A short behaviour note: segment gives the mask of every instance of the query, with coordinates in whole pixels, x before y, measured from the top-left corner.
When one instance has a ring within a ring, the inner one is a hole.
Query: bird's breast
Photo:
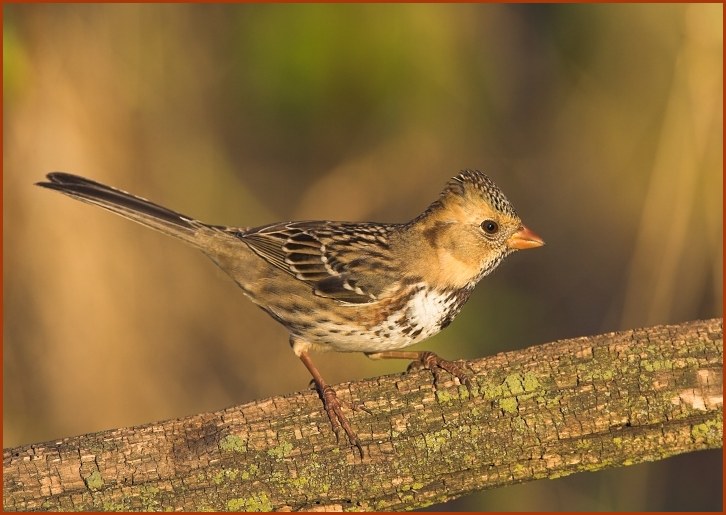
[[[373,306],[362,307],[350,306],[350,310],[337,312],[341,317],[334,320],[319,320],[311,332],[316,334],[306,334],[308,341],[317,341],[322,347],[340,351],[378,352],[403,348],[421,341],[436,334],[451,322],[471,294],[471,289],[464,289],[443,291],[432,289],[423,284],[414,284],[386,302]]]

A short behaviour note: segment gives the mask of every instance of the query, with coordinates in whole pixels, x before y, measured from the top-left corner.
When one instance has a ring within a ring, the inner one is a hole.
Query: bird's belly
[[[468,294],[463,297],[460,292],[441,292],[422,288],[416,288],[405,302],[378,313],[377,317],[371,317],[365,308],[350,306],[349,312],[339,311],[342,316],[335,320],[321,319],[315,324],[301,331],[292,331],[318,348],[346,352],[378,352],[403,348],[421,341],[436,334],[450,322],[459,311]]]

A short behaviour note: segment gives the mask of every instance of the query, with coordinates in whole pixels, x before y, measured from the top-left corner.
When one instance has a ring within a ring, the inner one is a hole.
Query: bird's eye
[[[499,230],[499,226],[495,221],[491,220],[486,220],[481,223],[481,227],[484,232],[490,235],[496,234]]]

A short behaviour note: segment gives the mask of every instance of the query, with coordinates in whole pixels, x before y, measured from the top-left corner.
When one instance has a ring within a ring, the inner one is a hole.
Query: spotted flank
[[[320,317],[310,331],[314,332],[315,340],[339,351],[377,352],[401,349],[435,335],[451,323],[471,294],[471,289],[443,291],[431,290],[423,284],[416,284],[411,288],[410,293],[396,299],[405,299],[403,303],[391,302],[386,306],[379,306],[386,314],[385,318],[374,323],[355,316],[355,312],[351,311],[345,317],[342,310],[334,320]]]

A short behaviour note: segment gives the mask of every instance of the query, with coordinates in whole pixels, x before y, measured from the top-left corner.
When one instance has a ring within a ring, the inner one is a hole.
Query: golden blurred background
[[[500,185],[526,223],[546,240],[547,247],[514,255],[482,282],[454,325],[427,343],[417,345],[451,358],[477,357],[569,337],[722,315],[722,137],[722,5],[3,5],[4,9],[3,296],[3,447],[11,446],[188,415],[308,388],[309,375],[289,349],[285,330],[242,296],[234,284],[199,252],[138,225],[32,185],[51,170],[68,171],[109,183],[211,223],[248,226],[289,219],[404,221],[419,213],[461,168],[482,168]],[[721,453],[714,450],[659,462],[482,492],[436,508],[482,510],[721,510]],[[324,376],[332,383],[403,371],[404,362],[373,362],[360,355],[328,354],[315,357]]]

